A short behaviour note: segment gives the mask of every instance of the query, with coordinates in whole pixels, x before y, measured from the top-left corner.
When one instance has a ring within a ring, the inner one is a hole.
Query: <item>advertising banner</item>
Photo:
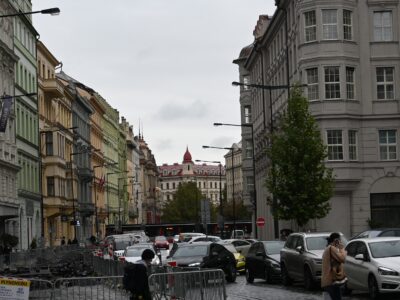
[[[29,298],[30,281],[25,279],[13,278],[4,277],[0,277],[0,300],[28,300]]]

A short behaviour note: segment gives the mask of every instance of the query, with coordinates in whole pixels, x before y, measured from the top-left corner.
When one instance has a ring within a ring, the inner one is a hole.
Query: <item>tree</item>
[[[201,214],[200,207],[200,202],[204,197],[201,192],[197,187],[195,182],[187,182],[179,185],[177,190],[172,200],[168,201],[165,206],[163,210],[163,217],[162,215],[163,222],[179,223],[182,222],[191,222],[196,223],[200,221]],[[211,215],[211,219],[215,221],[216,215],[216,210],[214,206],[210,204]]]
[[[315,120],[309,111],[307,99],[302,94],[300,88],[296,87],[292,90],[287,109],[279,123],[279,129],[270,135],[271,147],[266,151],[271,163],[265,185],[277,200],[275,207],[272,199],[267,200],[273,207],[273,215],[279,219],[290,220],[295,219],[299,227],[303,227],[310,220],[316,218],[322,218],[327,215],[330,209],[329,201],[333,191],[333,179],[332,170],[325,166],[324,161],[327,156],[327,151]]]

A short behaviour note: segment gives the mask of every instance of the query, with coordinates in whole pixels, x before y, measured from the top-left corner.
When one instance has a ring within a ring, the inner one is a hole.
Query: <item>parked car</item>
[[[180,236],[181,234],[183,238],[183,242],[187,242],[193,237],[201,236],[205,236],[205,234],[201,233],[187,232],[189,233],[181,233]],[[179,239],[179,234],[178,236],[178,241]]]
[[[135,263],[140,260],[141,260],[141,256],[144,250],[148,249],[152,250],[155,254],[155,256],[151,263],[154,265],[159,265],[160,263],[160,259],[154,246],[152,243],[140,243],[126,248],[122,256],[119,257],[119,260],[124,261],[131,263]]]
[[[348,280],[346,284],[348,291],[355,290],[368,291],[372,299],[377,299],[381,293],[397,293],[400,298],[400,237],[378,237],[376,238],[351,240],[346,247],[347,253],[347,257],[344,266]]]
[[[246,279],[248,283],[253,283],[254,279],[257,278],[263,279],[270,284],[273,281],[281,279],[280,252],[283,247],[285,243],[284,241],[260,241],[252,244],[247,254],[246,259]]]
[[[351,238],[351,240],[365,238],[384,237],[400,237],[400,228],[382,228],[378,229],[368,230],[360,233]]]
[[[246,256],[251,245],[251,243],[243,239],[225,239],[227,240],[223,240],[221,243],[233,244],[233,245],[237,250],[239,252],[243,254],[243,256]]]
[[[244,239],[247,241],[251,244],[252,244],[259,241],[260,240],[254,239]]]
[[[168,263],[180,267],[192,267],[220,269],[224,271],[227,282],[236,282],[236,261],[233,254],[220,244],[207,242],[200,242],[191,244],[185,243],[180,244],[173,255],[168,258]]]
[[[327,239],[331,233],[293,233],[288,236],[287,240],[281,251],[281,256],[280,260],[281,264],[281,271],[282,281],[284,285],[289,285],[294,281],[303,281],[305,288],[310,290],[317,286],[321,279],[322,254],[327,245]],[[341,233],[342,244],[346,245],[347,241]]]
[[[191,239],[187,241],[188,243],[205,242],[220,242],[221,240],[221,238],[217,236],[205,235],[203,236],[195,236],[191,238]]]
[[[244,274],[245,272],[245,257],[239,252],[237,250],[232,243],[219,243],[221,244],[229,251],[234,255],[236,262],[236,269],[238,273]]]
[[[243,239],[245,238],[245,234],[244,230],[235,230],[231,232],[231,237],[229,238],[234,239]]]
[[[103,251],[102,249],[104,259],[115,259],[122,255],[126,248],[127,247],[133,245],[139,241],[131,234],[118,234],[120,235],[115,235],[107,236],[104,240],[102,244],[103,246]],[[110,249],[112,249],[112,258],[110,255]]]
[[[154,242],[155,247],[158,249],[162,249],[169,250],[169,243],[166,238],[165,236],[156,236]]]

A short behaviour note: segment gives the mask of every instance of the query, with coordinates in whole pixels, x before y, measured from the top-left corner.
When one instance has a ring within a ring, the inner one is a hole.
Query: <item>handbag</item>
[[[344,284],[347,280],[347,278],[344,272],[343,264],[342,264],[334,259],[331,254],[332,248],[330,248],[330,260],[331,272],[333,283],[331,284],[335,285],[339,285]]]

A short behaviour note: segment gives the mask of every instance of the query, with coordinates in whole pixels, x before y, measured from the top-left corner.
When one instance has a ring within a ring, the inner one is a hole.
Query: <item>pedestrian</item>
[[[65,240],[65,236],[63,236],[61,242],[61,246],[64,246],[66,244]]]
[[[78,242],[78,241],[76,237],[72,240],[72,244],[76,244],[77,246]]]
[[[343,265],[345,261],[347,253],[345,250],[340,238],[340,234],[335,232],[330,235],[327,239],[328,244],[323,254],[322,259],[322,269],[321,286],[324,292],[329,295],[331,300],[341,300],[341,286],[345,283],[347,279],[344,270]]]
[[[128,263],[124,270],[123,284],[125,289],[127,289],[131,294],[130,300],[150,300],[152,299],[149,287],[148,279],[149,271],[149,267],[151,263],[155,256],[155,254],[151,249],[146,249],[142,252],[141,259],[134,264]]]
[[[68,239],[67,244],[69,245],[73,244],[72,243],[71,239]]]

